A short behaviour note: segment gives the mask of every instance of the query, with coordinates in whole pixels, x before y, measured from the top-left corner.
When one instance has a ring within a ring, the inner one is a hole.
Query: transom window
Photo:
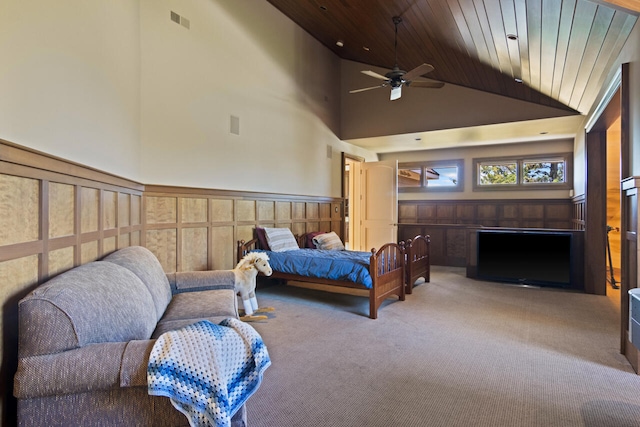
[[[565,164],[564,159],[550,159],[552,160],[532,161],[523,161],[522,166],[523,170],[522,179],[523,184],[534,183],[565,183]]]
[[[491,161],[487,162],[478,163],[478,171],[479,185],[513,185],[517,184],[518,166],[517,162],[496,162]]]
[[[474,190],[527,189],[571,189],[571,179],[569,175],[571,170],[571,157],[570,153],[559,154],[539,156],[540,155],[512,158],[474,159]]]
[[[407,163],[399,163],[398,168],[398,192],[404,192],[446,191],[463,191],[463,166],[464,162],[461,158],[454,160],[417,162]]]

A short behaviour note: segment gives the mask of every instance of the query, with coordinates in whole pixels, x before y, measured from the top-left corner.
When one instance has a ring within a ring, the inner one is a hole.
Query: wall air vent
[[[190,29],[190,21],[186,18],[172,11],[170,13],[170,18],[172,21],[177,23],[188,29]]]

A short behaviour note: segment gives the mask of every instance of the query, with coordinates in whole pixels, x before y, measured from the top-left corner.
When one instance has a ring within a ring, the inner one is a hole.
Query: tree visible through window
[[[505,157],[474,159],[474,180],[473,185],[475,191],[496,190],[549,189],[570,189],[572,184],[572,153],[563,153],[548,155],[534,155],[519,157]]]
[[[533,162],[523,161],[523,183],[560,183],[565,182],[564,177],[564,161],[560,160],[555,161]]]
[[[481,163],[479,166],[479,185],[492,185],[513,184],[517,184],[517,163],[490,164]]]

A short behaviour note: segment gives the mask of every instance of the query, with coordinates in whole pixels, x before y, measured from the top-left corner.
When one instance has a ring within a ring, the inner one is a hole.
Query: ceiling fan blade
[[[433,66],[429,64],[423,63],[423,64],[409,71],[405,74],[404,73],[403,79],[409,81],[416,77],[426,74],[434,70]]]
[[[371,70],[365,70],[360,72],[362,72],[362,73],[371,77],[372,77],[383,80],[388,80],[387,77],[384,76]]]
[[[381,88],[387,86],[383,84],[383,85],[376,86],[372,87],[362,88],[363,89],[350,90],[349,93],[357,93],[373,89]]]
[[[402,86],[398,86],[391,89],[390,99],[391,101],[399,99],[401,96],[401,92]]]
[[[411,87],[428,88],[442,88],[445,84],[446,83],[435,81],[414,81],[407,82],[406,85]]]

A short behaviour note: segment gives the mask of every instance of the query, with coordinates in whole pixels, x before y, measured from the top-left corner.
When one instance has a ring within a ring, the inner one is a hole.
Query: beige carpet
[[[619,351],[619,307],[611,298],[549,288],[532,288],[470,280],[464,277],[464,269],[435,266],[431,282],[417,286],[404,302],[391,298],[380,308],[378,320],[369,320],[367,298],[282,286],[259,287],[258,298],[261,306],[273,306],[276,310],[267,321],[253,324],[266,342],[272,361],[260,388],[247,403],[249,426],[255,427],[322,426],[584,426],[613,427],[640,426],[640,379]]]

